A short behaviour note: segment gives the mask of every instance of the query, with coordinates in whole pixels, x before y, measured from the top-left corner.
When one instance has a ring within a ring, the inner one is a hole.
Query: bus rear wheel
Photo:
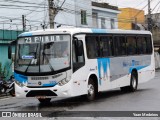
[[[129,89],[130,92],[135,92],[137,90],[138,84],[138,79],[136,74],[135,73],[134,71],[131,75],[131,79]]]
[[[88,92],[86,96],[88,101],[93,101],[95,99],[96,95],[96,86],[94,80],[90,78],[88,84]]]
[[[43,99],[40,98],[38,99],[40,103],[45,104],[50,103],[51,98],[47,98]]]
[[[131,76],[130,85],[130,86],[121,87],[121,91],[124,92],[135,92],[137,90],[138,84],[138,78],[135,72],[132,72]]]

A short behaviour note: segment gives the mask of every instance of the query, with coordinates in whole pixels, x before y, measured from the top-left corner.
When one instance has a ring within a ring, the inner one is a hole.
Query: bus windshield
[[[20,72],[29,73],[52,73],[55,71],[61,70],[66,68],[70,67],[70,35],[45,35],[43,36],[24,37],[19,38],[18,41],[16,55],[15,66],[15,70]]]

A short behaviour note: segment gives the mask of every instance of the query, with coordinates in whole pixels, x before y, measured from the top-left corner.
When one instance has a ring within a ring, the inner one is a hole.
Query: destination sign
[[[55,35],[53,36],[41,36],[29,37],[25,37],[24,40],[25,43],[38,43],[42,42],[43,43],[48,42],[52,42],[59,41],[68,40],[69,36],[70,35]]]

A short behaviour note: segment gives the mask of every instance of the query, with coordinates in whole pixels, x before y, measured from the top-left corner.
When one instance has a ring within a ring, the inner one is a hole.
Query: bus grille
[[[26,96],[26,97],[30,97],[43,96],[57,96],[57,94],[56,94],[50,90],[32,90],[28,92]]]
[[[46,77],[31,77],[31,80],[48,80],[50,78]]]

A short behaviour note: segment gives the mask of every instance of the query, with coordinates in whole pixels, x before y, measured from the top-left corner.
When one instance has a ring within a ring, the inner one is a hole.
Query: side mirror
[[[12,55],[11,45],[9,45],[8,48],[8,59],[11,59]]]

